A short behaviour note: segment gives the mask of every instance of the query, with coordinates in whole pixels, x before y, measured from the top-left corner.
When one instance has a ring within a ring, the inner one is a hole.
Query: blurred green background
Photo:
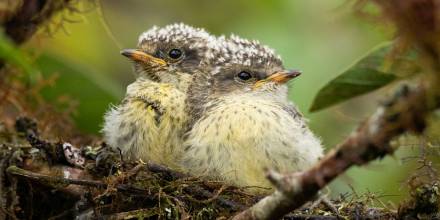
[[[331,79],[376,45],[390,38],[391,31],[355,16],[350,6],[345,0],[307,0],[302,1],[282,0],[265,1],[237,0],[220,1],[208,0],[102,0],[99,7],[87,4],[81,6],[85,13],[71,15],[65,12],[64,17],[78,22],[63,22],[63,28],[59,28],[56,23],[48,26],[52,31],[59,29],[49,37],[41,37],[32,42],[31,47],[45,50],[38,60],[39,67],[46,76],[58,74],[59,78],[55,85],[44,90],[44,96],[53,99],[63,93],[76,100],[79,104],[75,117],[78,127],[85,132],[98,133],[102,122],[102,116],[111,103],[117,104],[124,94],[126,86],[134,79],[129,61],[119,54],[120,48],[134,48],[139,34],[155,25],[161,26],[176,22],[182,22],[195,26],[204,28],[216,35],[233,33],[246,38],[257,39],[273,48],[282,56],[286,67],[302,70],[304,74],[291,84],[290,97],[310,120],[311,129],[321,137],[324,144],[328,150],[348,135],[351,130],[375,108],[381,95],[375,94],[361,97],[337,106],[312,114],[307,111],[317,91]],[[370,192],[386,195],[380,198],[384,201],[399,201],[405,194],[405,188],[401,187],[406,179],[407,173],[413,171],[414,163],[402,163],[401,158],[415,153],[411,148],[404,148],[399,150],[394,158],[388,157],[384,160],[375,162],[366,167],[352,169],[344,176],[333,182],[331,190],[334,195],[343,192],[351,192],[351,186],[359,193]],[[55,21],[62,21],[60,15]],[[45,30],[42,35],[48,34]]]

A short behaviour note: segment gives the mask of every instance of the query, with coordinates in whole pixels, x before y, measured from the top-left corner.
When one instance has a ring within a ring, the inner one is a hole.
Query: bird
[[[150,161],[166,165],[178,169],[176,162],[180,158],[183,142],[182,137],[185,130],[188,118],[186,111],[186,91],[192,80],[193,74],[204,68],[205,53],[210,50],[206,49],[215,38],[203,29],[194,27],[180,23],[165,26],[161,28],[156,26],[141,34],[138,40],[137,48],[122,50],[121,54],[132,60],[135,74],[137,79],[127,87],[126,95],[118,106],[113,106],[106,112],[102,131],[105,141],[111,148],[119,150],[126,161],[133,161],[137,160]]]
[[[288,82],[300,75],[301,71],[285,69],[281,59],[272,49],[254,40],[248,40],[234,35],[228,37],[218,37],[214,45],[210,47],[212,51],[207,62],[211,67],[209,73],[204,72],[195,75],[188,89],[186,103],[188,107],[189,123],[183,146],[184,150],[181,166],[193,175],[204,177],[210,179],[220,180],[232,185],[252,188],[258,191],[272,190],[272,186],[265,176],[265,169],[273,169],[280,172],[299,172],[310,167],[322,157],[323,149],[320,139],[308,128],[307,120],[300,112],[298,108],[288,98]]]

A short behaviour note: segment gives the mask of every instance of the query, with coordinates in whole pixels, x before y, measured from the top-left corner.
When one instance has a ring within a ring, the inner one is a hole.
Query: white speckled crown
[[[177,23],[175,24],[168,25],[162,28],[155,26],[140,35],[138,41],[139,46],[146,41],[167,43],[174,42],[189,42],[193,40],[200,39],[205,39],[205,43],[208,41],[215,41],[215,37],[212,36],[202,28],[195,28],[191,26],[181,23]],[[197,47],[197,44],[192,46]]]
[[[232,35],[228,38],[222,36],[218,38],[214,45],[212,45],[213,51],[210,55],[211,64],[225,66],[236,65],[253,66],[264,65],[268,66],[273,65],[277,65],[281,66],[282,62],[279,55],[275,54],[274,50],[262,44],[258,41],[254,40],[249,40],[239,37],[235,35]]]

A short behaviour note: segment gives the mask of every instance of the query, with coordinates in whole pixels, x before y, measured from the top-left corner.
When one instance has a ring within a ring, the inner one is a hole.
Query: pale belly
[[[322,156],[322,148],[320,142],[305,125],[303,119],[295,117],[278,106],[269,103],[254,101],[245,102],[241,100],[237,103],[231,102],[210,110],[208,116],[197,122],[192,129],[185,143],[185,154],[183,164],[188,171],[196,175],[204,175],[209,178],[220,179],[235,185],[246,186],[271,187],[265,176],[265,169],[273,169],[283,172],[300,171],[310,167]]]

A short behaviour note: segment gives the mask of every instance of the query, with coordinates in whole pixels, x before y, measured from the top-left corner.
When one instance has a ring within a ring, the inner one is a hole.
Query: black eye
[[[242,80],[244,81],[248,80],[252,78],[252,75],[248,72],[244,71],[240,71],[242,72],[238,73],[237,77]]]
[[[179,49],[171,49],[168,54],[170,58],[174,59],[178,59],[182,57],[181,56],[183,55],[183,52]]]

